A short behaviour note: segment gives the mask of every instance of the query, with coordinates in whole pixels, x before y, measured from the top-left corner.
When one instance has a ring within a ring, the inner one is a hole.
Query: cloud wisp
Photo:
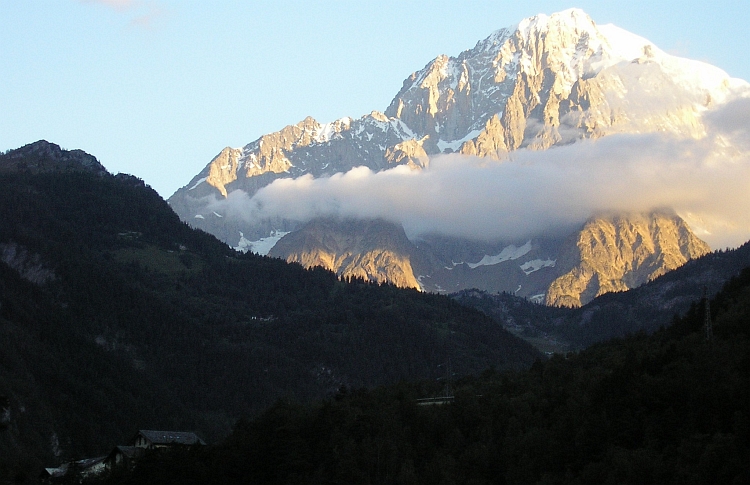
[[[114,8],[118,10],[123,10],[134,7],[138,3],[137,0],[79,0],[83,3],[87,3],[98,4]]]
[[[157,3],[153,1],[143,0],[79,0],[79,2],[86,4],[95,4],[110,8],[118,12],[129,16],[130,20],[129,25],[147,29],[151,29],[159,18],[163,17],[165,12],[163,8]]]
[[[617,134],[542,151],[519,150],[511,154],[510,160],[500,161],[451,154],[433,157],[427,170],[413,171],[403,165],[378,173],[362,166],[327,178],[302,177],[295,179],[278,179],[250,197],[239,191],[232,192],[227,199],[216,202],[215,209],[252,221],[279,217],[304,222],[317,217],[379,217],[401,223],[410,237],[433,232],[474,239],[516,241],[539,235],[569,231],[593,215],[604,212],[642,212],[664,208],[674,209],[690,223],[697,234],[715,248],[734,247],[750,239],[750,98],[741,98],[720,107],[704,117],[707,135],[701,139],[683,138],[662,133],[640,134]]]

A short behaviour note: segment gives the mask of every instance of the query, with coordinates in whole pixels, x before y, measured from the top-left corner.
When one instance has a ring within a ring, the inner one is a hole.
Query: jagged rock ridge
[[[699,114],[726,97],[739,82],[713,66],[668,55],[644,39],[610,25],[598,26],[582,10],[572,9],[548,16],[542,14],[496,32],[456,57],[440,56],[406,79],[403,86],[384,113],[374,111],[358,119],[346,118],[323,124],[309,117],[239,148],[226,148],[168,201],[184,220],[220,236],[235,246],[241,230],[248,237],[261,237],[269,233],[269,225],[243,226],[239,221],[217,220],[209,206],[211,196],[225,197],[234,190],[242,190],[251,195],[277,178],[310,175],[321,178],[362,165],[376,171],[404,163],[416,169],[426,167],[430,155],[454,152],[501,159],[518,148],[542,149],[617,132],[645,132],[668,131],[696,137],[703,132]],[[279,221],[273,229],[286,231],[297,227],[289,221]],[[231,232],[218,226],[232,226]]]

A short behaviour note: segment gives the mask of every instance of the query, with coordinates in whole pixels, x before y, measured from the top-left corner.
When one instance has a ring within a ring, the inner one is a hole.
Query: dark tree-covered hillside
[[[230,483],[516,484],[750,484],[750,270],[745,270],[710,302],[713,340],[705,339],[705,302],[697,302],[669,327],[649,336],[641,334],[596,345],[584,351],[535,363],[529,370],[514,372],[487,371],[478,376],[462,379],[456,386],[455,400],[449,405],[419,406],[416,399],[434,391],[435,383],[403,384],[375,389],[343,392],[317,405],[305,406],[282,400],[255,419],[240,421],[227,441],[208,448],[148,455],[133,470],[111,477],[109,483]]]
[[[439,365],[449,360],[459,375],[471,375],[489,367],[515,369],[527,367],[539,356],[532,348],[477,311],[465,308],[448,298],[361,281],[339,281],[334,274],[319,268],[310,270],[270,258],[237,253],[213,237],[184,225],[156,192],[134,177],[81,170],[0,173],[0,394],[9,402],[0,433],[0,479],[33,477],[40,466],[107,453],[139,429],[195,430],[211,443],[227,435],[239,417],[254,416],[280,398],[304,402],[331,396],[341,388],[364,388],[409,379],[433,379],[442,374]]]

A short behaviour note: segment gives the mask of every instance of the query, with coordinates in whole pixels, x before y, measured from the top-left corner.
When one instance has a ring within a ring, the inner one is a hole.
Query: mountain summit
[[[451,150],[483,156],[502,157],[509,151],[521,148],[541,149],[620,131],[641,131],[648,123],[649,131],[668,130],[693,134],[699,129],[696,114],[705,106],[726,96],[729,85],[727,75],[714,67],[669,56],[644,39],[610,25],[598,27],[582,10],[572,9],[551,16],[541,15],[524,20],[516,26],[497,31],[457,57],[440,56],[409,78],[384,114],[404,121],[421,138],[428,136],[424,144],[429,154]]]
[[[40,140],[0,155],[0,173],[16,172],[39,173],[74,171],[90,172],[102,175],[108,172],[95,157],[81,150],[64,150],[59,146],[44,140]]]
[[[273,183],[288,178],[307,186],[348,171],[354,179],[360,172],[352,172],[357,166],[376,174],[401,165],[406,172],[431,172],[431,162],[437,155],[454,153],[499,162],[513,160],[514,153],[541,151],[620,134],[670,134],[676,138],[697,139],[707,133],[703,116],[749,85],[712,66],[667,54],[648,41],[612,25],[597,25],[579,8],[553,14],[531,17],[514,26],[496,31],[456,57],[441,55],[406,78],[400,91],[384,112],[374,111],[358,119],[346,118],[323,124],[309,117],[239,148],[225,148],[195,177],[168,200],[183,220],[214,234],[231,245],[246,249],[267,247],[287,232],[298,230],[313,219],[355,213],[366,220],[387,217],[396,222],[400,217],[386,208],[378,212],[368,207],[355,210],[341,195],[331,195],[321,204],[301,202],[294,206],[294,187],[289,185],[289,200],[278,199],[264,191],[265,199],[252,199],[260,190],[272,184],[277,190],[287,186]],[[430,253],[418,256],[426,272],[414,275],[425,290],[457,290],[467,284],[451,280],[450,288],[427,285],[436,268],[464,260],[444,247],[435,246],[441,235],[432,233],[413,234],[407,230],[408,237],[423,247],[430,246]],[[673,248],[688,259],[708,251],[686,227],[690,246],[701,250],[686,252]],[[549,268],[562,248],[555,242],[555,249],[536,257]],[[495,241],[494,249],[525,246],[527,240]],[[278,249],[274,254],[305,261],[298,248],[285,255]],[[541,237],[536,247],[550,246],[540,240],[546,238],[566,239],[558,233]],[[672,269],[678,258],[655,270],[654,274]],[[623,275],[626,288],[641,279]],[[411,267],[420,267],[420,261],[411,261]],[[421,194],[411,194],[417,204]],[[434,186],[427,191],[440,191],[442,187]],[[637,217],[651,213],[653,206]]]

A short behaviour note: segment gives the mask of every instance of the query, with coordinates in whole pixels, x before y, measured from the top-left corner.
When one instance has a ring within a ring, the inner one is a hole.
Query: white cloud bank
[[[409,236],[432,232],[477,239],[515,241],[552,231],[568,230],[581,224],[593,214],[610,211],[646,211],[666,207],[673,208],[689,222],[696,233],[714,248],[735,247],[750,239],[750,98],[738,98],[704,115],[707,135],[700,139],[687,139],[665,134],[617,134],[542,151],[518,150],[505,162],[457,155],[442,155],[433,158],[428,170],[414,171],[402,166],[376,173],[362,167],[326,178],[315,179],[311,176],[277,180],[250,197],[237,190],[218,203],[221,210],[250,221],[278,217],[301,221],[323,216],[354,217],[380,217],[402,223]]]

